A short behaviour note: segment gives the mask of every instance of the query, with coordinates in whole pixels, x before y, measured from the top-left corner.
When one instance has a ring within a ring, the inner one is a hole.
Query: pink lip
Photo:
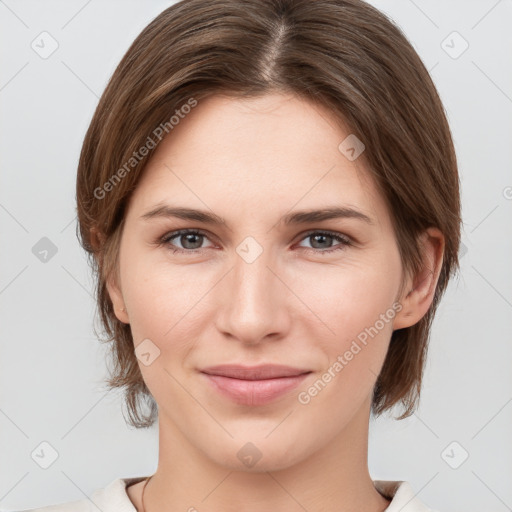
[[[202,373],[207,377],[209,382],[219,391],[241,405],[264,405],[274,400],[278,397],[298,386],[311,371],[277,365],[262,365],[254,367],[246,367],[238,365],[223,365],[204,369]]]

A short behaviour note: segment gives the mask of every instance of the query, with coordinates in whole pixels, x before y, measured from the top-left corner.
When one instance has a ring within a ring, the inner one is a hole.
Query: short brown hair
[[[460,218],[459,180],[455,152],[444,109],[427,69],[400,29],[381,12],[361,0],[188,0],[183,0],[162,11],[135,39],[113,74],[101,98],[84,139],[78,167],[77,188],[78,236],[88,254],[96,276],[98,309],[114,363],[107,385],[111,388],[124,388],[131,425],[139,428],[151,426],[157,417],[157,406],[143,380],[134,351],[130,326],[117,320],[106,286],[106,278],[117,271],[118,254],[127,203],[140,178],[152,151],[142,156],[137,152],[164,132],[171,134],[173,123],[169,118],[185,105],[217,93],[237,98],[251,98],[274,92],[291,93],[326,107],[365,144],[364,160],[389,208],[404,270],[414,276],[421,268],[421,249],[417,236],[428,227],[436,227],[446,236],[442,267],[431,307],[422,319],[410,327],[394,331],[383,367],[374,387],[372,413],[378,415],[400,402],[405,407],[400,419],[410,416],[417,407],[432,320],[451,275],[459,268]],[[140,405],[147,400],[151,408],[145,415]]]

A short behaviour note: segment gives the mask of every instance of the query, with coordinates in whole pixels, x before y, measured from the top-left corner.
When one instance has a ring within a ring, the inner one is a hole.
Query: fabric
[[[126,487],[139,482],[150,475],[141,477],[119,478],[114,480],[103,489],[95,490],[90,499],[86,499],[26,510],[19,512],[99,512],[137,512],[127,493]],[[384,512],[436,512],[425,505],[416,497],[414,491],[409,483],[405,481],[387,481],[375,480],[374,484],[376,489],[383,495],[392,501]]]

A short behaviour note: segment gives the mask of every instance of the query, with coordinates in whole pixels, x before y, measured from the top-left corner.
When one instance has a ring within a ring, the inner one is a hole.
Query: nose
[[[224,335],[240,341],[248,345],[258,344],[267,339],[278,339],[283,337],[290,328],[290,307],[293,296],[283,270],[279,268],[269,251],[263,251],[254,261],[235,254],[233,267],[219,284],[218,310],[216,316],[216,325],[219,331]]]

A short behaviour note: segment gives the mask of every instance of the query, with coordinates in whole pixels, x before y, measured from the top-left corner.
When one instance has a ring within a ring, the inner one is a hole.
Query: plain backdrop
[[[0,509],[16,510],[81,499],[119,477],[152,475],[157,466],[158,428],[138,430],[125,426],[119,393],[104,391],[105,349],[93,336],[94,306],[91,274],[75,234],[75,190],[76,168],[82,141],[96,104],[118,62],[140,31],[172,2],[159,0],[87,1],[0,0],[1,70],[0,74],[1,138],[0,224],[1,228],[0,274],[1,342],[0,373]],[[400,422],[385,416],[370,422],[369,470],[374,479],[408,480],[421,500],[441,512],[512,511],[512,229],[512,1],[377,0],[371,2],[392,17],[405,32],[430,71],[443,100],[455,140],[461,175],[464,226],[460,276],[452,281],[438,311],[433,328],[420,408],[413,416]],[[46,261],[41,261],[40,248],[48,251]],[[43,449],[47,462],[36,459]]]

